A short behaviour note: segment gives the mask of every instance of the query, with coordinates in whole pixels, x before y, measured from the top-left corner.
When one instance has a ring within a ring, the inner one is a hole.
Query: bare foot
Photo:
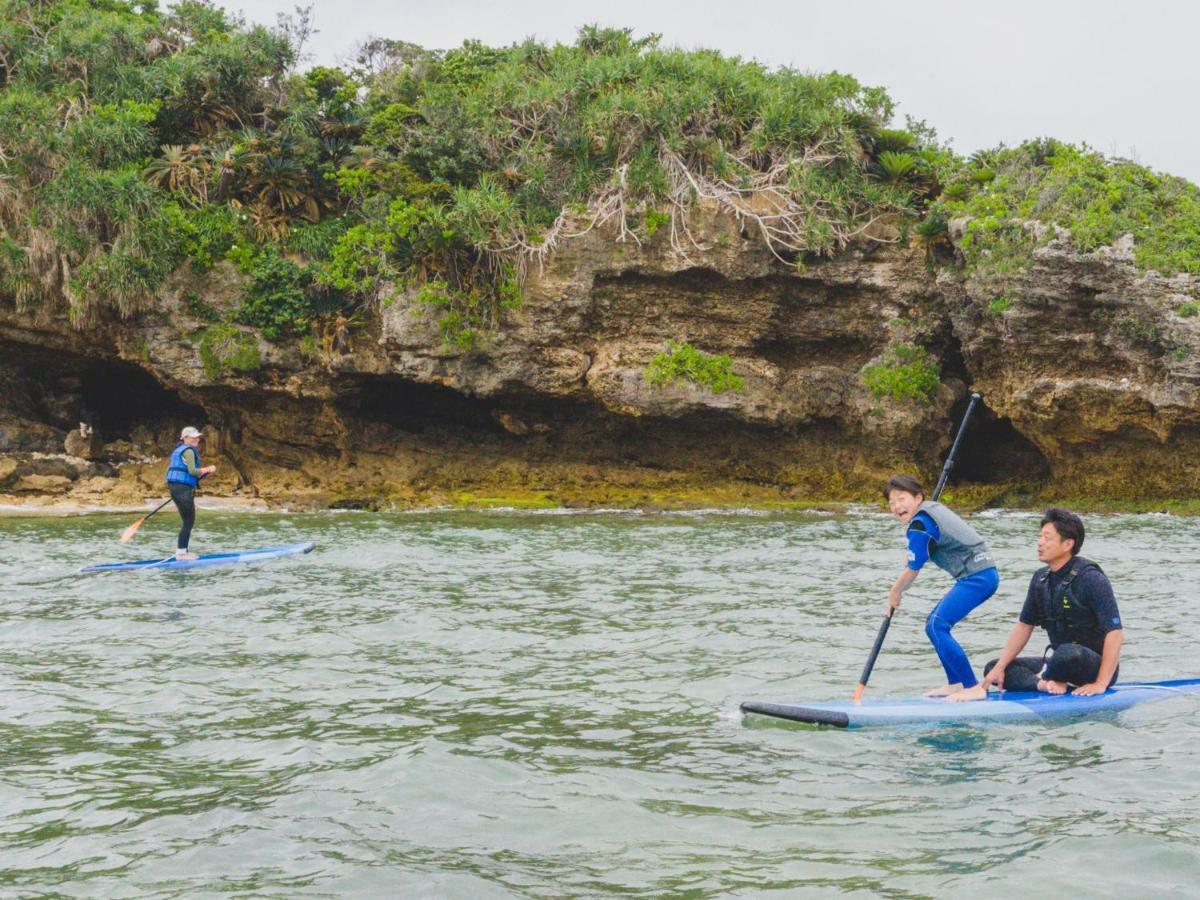
[[[1037,683],[1037,690],[1043,692],[1053,695],[1061,695],[1066,693],[1068,686],[1066,683],[1043,679],[1039,679]]]
[[[987,689],[982,684],[978,684],[972,687],[964,689],[949,695],[946,698],[948,702],[955,702],[987,700]]]
[[[926,692],[923,696],[927,698],[932,698],[945,697],[962,690],[962,683],[951,684],[943,685]]]

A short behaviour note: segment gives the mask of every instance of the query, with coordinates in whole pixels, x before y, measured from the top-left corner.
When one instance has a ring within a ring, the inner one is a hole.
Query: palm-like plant
[[[880,168],[888,181],[900,181],[910,174],[917,165],[917,159],[912,154],[905,152],[886,151],[879,154],[877,161]]]
[[[150,183],[181,195],[197,206],[208,202],[208,183],[211,172],[211,165],[203,148],[195,144],[186,146],[174,145],[164,146],[162,155],[152,160],[143,172]]]

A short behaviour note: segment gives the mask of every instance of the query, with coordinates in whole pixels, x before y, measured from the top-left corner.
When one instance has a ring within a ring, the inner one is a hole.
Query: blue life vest
[[[198,484],[199,478],[190,474],[188,467],[181,457],[184,451],[190,449],[195,453],[195,466],[198,470],[201,466],[198,449],[181,442],[177,445],[170,458],[169,467],[166,474],[166,480],[168,484],[183,484],[194,486]]]

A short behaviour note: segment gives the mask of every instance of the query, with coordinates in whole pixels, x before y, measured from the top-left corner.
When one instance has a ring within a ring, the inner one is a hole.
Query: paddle
[[[979,393],[972,393],[969,404],[965,412],[955,439],[946,460],[931,499],[938,500],[953,468],[960,443],[964,435],[968,421],[980,397]],[[892,619],[894,608],[889,607],[878,630],[873,647],[868,657],[852,699],[856,702],[860,701],[881,649]]]
[[[126,528],[119,537],[119,543],[127,543],[133,538],[144,523],[151,517],[161,510],[168,504],[173,501],[170,497],[162,503],[147,515],[139,519]],[[207,474],[207,472],[198,476],[201,481]]]

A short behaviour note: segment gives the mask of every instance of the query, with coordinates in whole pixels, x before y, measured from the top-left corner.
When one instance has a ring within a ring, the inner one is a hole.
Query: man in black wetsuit
[[[986,665],[980,685],[952,696],[952,700],[985,699],[988,684],[1009,691],[1040,691],[1060,695],[1073,688],[1073,694],[1083,696],[1103,693],[1117,679],[1123,634],[1119,611],[1108,579],[1098,565],[1078,555],[1084,539],[1084,526],[1079,516],[1059,508],[1049,508],[1044,515],[1037,545],[1039,559],[1047,565],[1033,575],[1023,608],[999,658]],[[1042,657],[1018,657],[1038,625],[1046,629],[1051,649]]]

